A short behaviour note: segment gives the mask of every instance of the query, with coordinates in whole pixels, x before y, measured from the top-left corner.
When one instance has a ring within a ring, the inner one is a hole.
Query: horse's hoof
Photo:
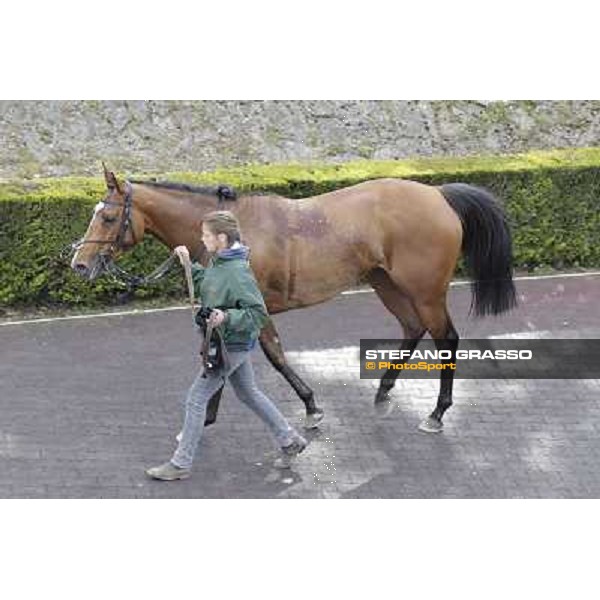
[[[321,409],[317,409],[314,413],[306,414],[304,424],[304,429],[312,429],[317,428],[319,424],[320,424],[324,417],[324,413]]]
[[[431,417],[428,417],[422,421],[419,425],[418,430],[428,433],[440,433],[443,429],[443,423],[440,421]]]
[[[391,413],[395,406],[395,402],[392,401],[387,394],[386,394],[383,400],[376,399],[374,403],[374,407],[375,411],[378,415],[383,417],[387,416]]]
[[[383,403],[384,403],[389,400],[390,396],[389,395],[389,391],[387,391],[379,389],[376,394],[374,402],[376,406],[377,405]]]

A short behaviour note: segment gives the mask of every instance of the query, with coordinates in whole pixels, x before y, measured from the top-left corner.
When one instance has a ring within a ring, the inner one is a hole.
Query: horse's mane
[[[187,184],[165,181],[143,180],[135,180],[131,179],[130,183],[139,184],[152,187],[167,189],[205,195],[213,196],[227,200],[237,200],[237,191],[232,187],[227,185],[211,186],[195,186]]]

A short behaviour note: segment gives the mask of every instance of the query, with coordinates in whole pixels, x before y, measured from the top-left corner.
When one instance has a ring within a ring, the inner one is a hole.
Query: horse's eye
[[[102,218],[104,223],[111,224],[109,223],[114,223],[116,220],[116,216],[103,216]]]

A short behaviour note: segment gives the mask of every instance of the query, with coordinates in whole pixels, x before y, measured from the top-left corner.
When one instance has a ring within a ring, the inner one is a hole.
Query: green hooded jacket
[[[247,247],[241,246],[235,249],[228,249],[213,256],[206,268],[196,262],[192,263],[192,275],[195,293],[204,307],[218,308],[226,312],[226,320],[219,326],[224,340],[229,350],[245,350],[253,348],[260,331],[269,318],[267,309],[255,278],[247,261],[249,251]]]

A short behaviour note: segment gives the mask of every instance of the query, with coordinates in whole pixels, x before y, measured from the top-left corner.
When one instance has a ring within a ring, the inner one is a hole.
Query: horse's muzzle
[[[72,269],[80,276],[86,278],[88,277],[90,271],[88,267],[84,264],[80,263],[75,263],[77,264],[72,265]]]
[[[71,265],[72,269],[80,276],[90,281],[92,281],[100,275],[104,268],[104,262],[101,260],[99,260],[99,256],[96,256],[89,265],[83,262],[79,262],[74,260]]]

